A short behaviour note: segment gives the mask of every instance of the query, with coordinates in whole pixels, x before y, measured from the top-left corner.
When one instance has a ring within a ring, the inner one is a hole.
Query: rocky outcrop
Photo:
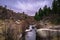
[[[56,37],[57,39],[57,36],[60,36],[60,30],[54,29],[42,28],[41,29],[37,29],[37,33],[39,36],[39,37],[44,39],[45,38],[49,39],[51,36],[51,39]]]

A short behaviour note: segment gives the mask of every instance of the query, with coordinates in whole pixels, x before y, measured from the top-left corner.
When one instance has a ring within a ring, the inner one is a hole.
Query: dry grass
[[[7,32],[9,27],[10,30],[8,30],[12,33],[10,34],[14,34],[12,36],[14,40],[15,40],[15,38],[18,34],[19,36],[21,32],[22,33],[25,29],[26,24],[25,21],[20,21],[20,24],[18,24],[14,21],[12,20],[6,21],[0,20],[0,33],[3,34],[3,32]],[[5,36],[0,35],[0,40],[4,40],[4,38]],[[13,29],[13,33],[12,31]],[[22,28],[23,28],[23,29],[22,30]]]
[[[17,24],[11,20],[8,21],[10,22],[5,22],[2,20],[0,20],[0,33],[3,33],[3,31],[7,32],[8,27],[10,27],[10,29],[14,29],[14,33],[13,31],[14,35],[13,38],[17,37],[15,36],[19,34],[15,34],[17,33],[21,33],[22,31],[22,27],[24,31],[25,27],[26,26],[27,26],[26,22],[25,21],[21,21],[20,24]],[[5,40],[5,37],[4,36],[0,34],[0,40]],[[57,40],[57,37],[53,37],[52,40]]]
[[[3,20],[0,20],[0,40],[5,40],[5,37],[1,34],[3,34],[3,29],[6,29],[4,28],[5,26]]]

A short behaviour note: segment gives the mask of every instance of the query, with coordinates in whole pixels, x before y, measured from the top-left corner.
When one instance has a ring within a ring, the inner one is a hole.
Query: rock
[[[37,32],[40,37],[45,38],[51,36],[51,37],[56,36],[57,36],[57,32],[60,33],[60,30],[56,30],[56,28],[54,31],[54,29],[42,28],[41,29],[37,29]],[[58,33],[58,35],[59,35],[59,34]]]

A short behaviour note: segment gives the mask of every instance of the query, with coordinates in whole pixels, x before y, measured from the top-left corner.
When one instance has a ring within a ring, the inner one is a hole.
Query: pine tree
[[[40,18],[37,12],[36,13],[34,17],[35,20],[39,21],[40,19]]]
[[[44,16],[47,16],[47,5],[45,5],[43,9]]]
[[[59,15],[60,13],[60,0],[57,0],[57,8],[58,6],[57,11]]]
[[[55,15],[57,12],[57,0],[54,0],[52,4],[52,10]]]
[[[38,12],[39,13],[40,21],[42,19],[43,15],[43,10],[40,8]]]
[[[51,13],[51,8],[49,6],[47,9],[47,15],[49,16]]]

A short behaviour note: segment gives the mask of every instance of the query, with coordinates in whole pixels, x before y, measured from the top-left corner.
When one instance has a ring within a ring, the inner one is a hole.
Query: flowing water
[[[56,29],[41,28],[41,29],[36,29],[35,27],[33,28],[33,25],[31,25],[29,26],[29,29],[24,30],[26,31],[25,40],[36,40],[36,31],[40,37],[42,37],[45,40],[44,38],[47,38],[46,40],[51,40],[52,38],[55,38],[55,36],[57,37],[57,40],[59,39],[60,40],[59,37],[60,37],[60,30],[56,30]],[[50,37],[53,37],[50,39]],[[58,36],[59,36],[59,37]],[[49,38],[48,38],[49,37]]]
[[[36,29],[31,27],[34,27],[31,25],[30,24],[29,29],[26,30],[25,40],[36,40]]]

